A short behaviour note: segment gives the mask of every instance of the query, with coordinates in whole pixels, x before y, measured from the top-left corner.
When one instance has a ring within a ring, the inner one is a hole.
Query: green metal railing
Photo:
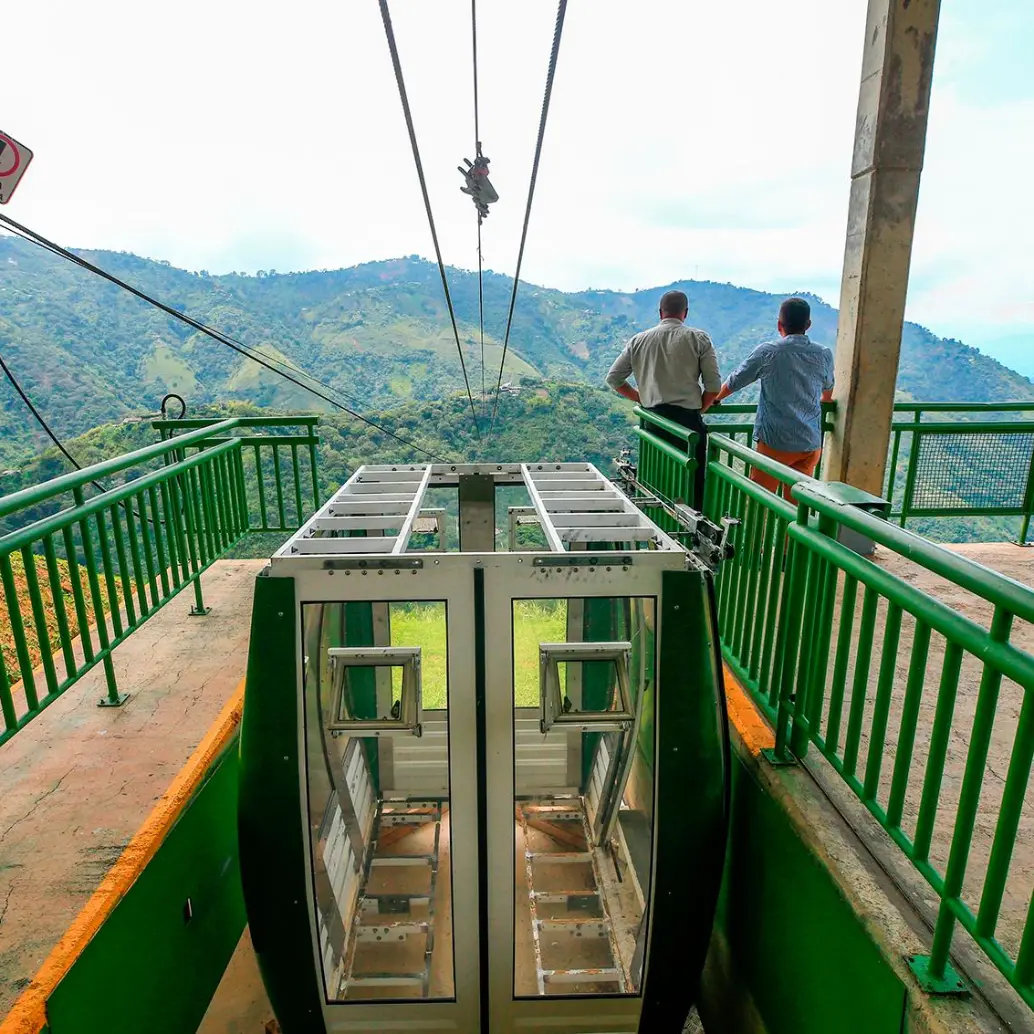
[[[892,503],[891,517],[904,527],[911,518],[999,516],[1022,518],[1017,540],[1026,543],[1034,507],[1034,402],[970,403],[895,403],[883,496]],[[756,404],[724,404],[708,412],[709,428],[747,446],[751,445]],[[641,421],[636,435],[661,428],[687,442],[681,451],[692,457],[691,432],[638,407],[634,411]],[[685,491],[691,492],[693,462],[679,478],[668,472],[651,483],[662,485],[689,478]],[[823,437],[833,432],[836,401],[823,404]],[[639,462],[657,462],[662,468],[678,462],[673,455],[663,459],[649,449]]]
[[[97,664],[104,666],[108,694],[100,703],[115,707],[127,698],[119,692],[112,659],[115,648],[188,585],[195,591],[193,614],[206,614],[200,581],[203,571],[252,532],[295,530],[318,504],[315,417],[161,422],[162,442],[0,498],[0,521],[14,529],[0,537],[0,621],[9,627],[13,658],[0,652],[0,745],[11,737]],[[106,491],[93,492],[91,485],[105,478],[125,481]],[[285,433],[300,426],[302,434]]]
[[[1032,817],[1025,801],[1034,752],[1034,658],[1010,640],[1014,623],[1034,622],[1034,591],[844,501],[845,490],[802,476],[722,434],[709,435],[708,484],[704,510],[713,521],[728,516],[740,520],[736,556],[723,565],[717,584],[720,634],[725,661],[775,727],[773,761],[787,763],[818,750],[940,898],[930,953],[910,961],[923,987],[948,993],[962,986],[948,958],[959,925],[1029,1005],[1034,1008],[1034,906],[1028,888],[1010,884],[1010,867],[1022,819]],[[952,595],[952,605],[850,549],[841,541],[853,533],[942,581]],[[641,428],[638,480],[643,487],[670,500],[670,482],[649,480],[675,463],[667,444]],[[988,763],[992,743],[1009,757],[997,811],[981,801],[998,783]],[[961,593],[993,612],[987,629],[959,611]],[[756,466],[787,486],[790,500],[761,488],[748,477]],[[988,858],[973,860],[974,836],[979,824],[992,844]],[[1013,907],[1003,914],[1006,892],[1025,895],[1026,914]],[[971,721],[963,703],[963,722],[956,721],[957,704],[976,688]],[[1010,706],[998,709],[1003,692]]]
[[[651,486],[658,496],[666,502],[682,502],[698,508],[703,502],[695,499],[694,478],[696,463],[694,447],[696,436],[695,432],[636,405],[633,412],[641,421],[635,432],[640,444],[638,462],[640,481]],[[749,446],[752,440],[753,420],[757,408],[755,404],[726,404],[711,410],[707,418],[710,429]],[[650,508],[650,515],[668,531],[676,530],[676,523],[660,509]],[[831,431],[836,402],[822,403],[824,434]],[[679,441],[677,445],[659,438],[656,433],[658,429]]]
[[[319,418],[315,416],[293,417],[254,417],[238,418],[237,427],[261,429],[273,433],[251,434],[244,438],[232,439],[240,442],[245,482],[252,490],[249,530],[255,532],[293,532],[316,507],[319,495],[317,453],[318,437],[315,431]],[[179,458],[192,449],[201,451],[230,440],[217,434],[184,445],[185,436],[173,439],[178,432],[207,428],[214,431],[215,420],[197,418],[154,421],[152,425],[158,430],[163,441],[176,441],[181,446]],[[302,433],[292,433],[301,427]]]
[[[1007,402],[999,403],[895,403],[884,495],[893,503],[892,517],[903,527],[910,517],[1002,516],[1022,518],[1018,541],[1025,544],[1034,507],[1034,402]]]

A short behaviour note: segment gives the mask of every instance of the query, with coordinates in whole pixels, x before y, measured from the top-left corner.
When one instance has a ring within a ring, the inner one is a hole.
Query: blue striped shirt
[[[727,383],[731,391],[736,391],[760,379],[760,399],[754,426],[754,438],[775,449],[792,452],[803,452],[822,448],[821,395],[834,387],[834,361],[831,349],[811,341],[806,334],[795,334],[758,346],[729,377]]]

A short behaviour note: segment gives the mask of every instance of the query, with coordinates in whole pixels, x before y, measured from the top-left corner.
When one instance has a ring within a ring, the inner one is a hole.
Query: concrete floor
[[[10,1008],[198,744],[244,676],[254,579],[263,561],[219,561],[203,578],[204,595],[212,613],[203,618],[188,617],[193,592],[183,592],[117,649],[113,658],[121,690],[132,694],[121,708],[99,708],[96,703],[105,692],[104,673],[99,665],[0,749],[0,1018]]]
[[[200,1026],[196,1034],[281,1034],[264,988],[250,936],[250,930],[246,928]]]

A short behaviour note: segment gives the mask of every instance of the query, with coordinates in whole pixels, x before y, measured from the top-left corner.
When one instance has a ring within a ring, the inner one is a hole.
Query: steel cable
[[[430,459],[447,463],[452,462],[417,445],[374,420],[330,396],[325,392],[337,390],[321,384],[320,389],[305,383],[292,374],[276,367],[267,358],[256,354],[248,347],[217,330],[156,299],[98,266],[58,245],[32,230],[0,213],[0,221],[16,232],[23,238],[69,261],[106,280],[183,323],[221,343],[322,400]],[[299,370],[306,378],[312,376]]]
[[[388,6],[387,0],[379,0],[381,13],[401,102],[428,221],[460,362],[467,396],[477,437],[481,440],[481,431],[473,399],[459,335],[453,304],[438,238],[410,108]]]
[[[559,0],[553,40],[533,162],[522,232],[513,282],[503,346],[493,404],[490,432],[494,428],[498,410],[499,394],[515,308],[521,268],[525,247],[544,138],[544,136],[568,0]]]

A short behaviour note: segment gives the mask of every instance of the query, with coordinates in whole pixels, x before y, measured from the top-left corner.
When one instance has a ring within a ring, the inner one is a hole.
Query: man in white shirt
[[[636,335],[629,341],[608,372],[606,381],[616,392],[658,415],[696,432],[695,455],[697,462],[695,477],[695,499],[686,501],[698,508],[702,506],[707,457],[707,429],[700,412],[712,404],[722,386],[718,363],[711,339],[701,330],[685,326],[688,310],[688,298],[682,291],[668,291],[661,297],[659,309],[660,324]],[[656,428],[650,428],[654,433],[680,448],[685,448],[686,443]],[[634,375],[637,387],[628,384],[628,377]]]

